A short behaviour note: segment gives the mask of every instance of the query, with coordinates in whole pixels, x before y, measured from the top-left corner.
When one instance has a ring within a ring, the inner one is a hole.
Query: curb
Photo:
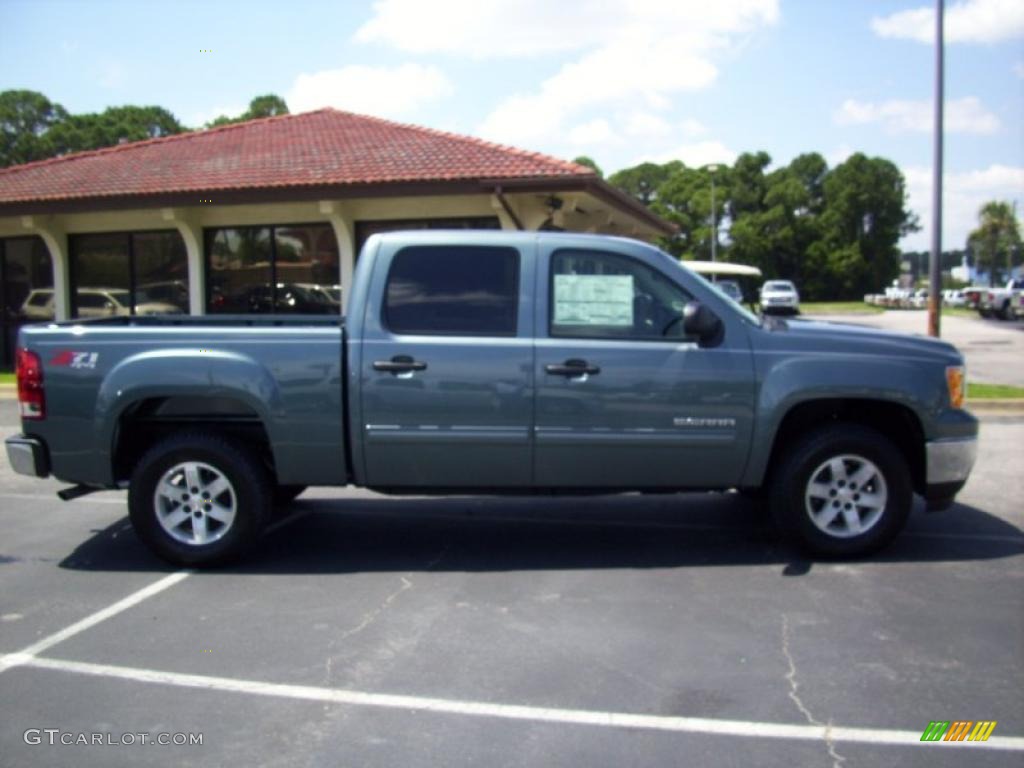
[[[1024,415],[1024,399],[1019,398],[1009,399],[1005,398],[999,399],[978,399],[974,400],[967,398],[965,404],[965,408],[973,413],[982,414],[1009,414]]]

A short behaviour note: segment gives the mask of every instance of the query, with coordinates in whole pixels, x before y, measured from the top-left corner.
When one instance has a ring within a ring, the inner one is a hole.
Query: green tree
[[[67,111],[60,105],[52,102],[40,93],[27,90],[7,90],[0,93],[0,167],[23,163],[45,158],[51,155],[46,139],[46,134],[52,126],[67,118]]]
[[[905,184],[902,174],[893,163],[883,158],[869,158],[861,153],[856,153],[826,175],[823,186],[824,208],[820,217],[821,235],[807,250],[811,261],[820,265],[821,269],[813,284],[815,296],[847,299],[878,291],[898,275],[900,254],[897,243],[903,235],[918,230],[916,218],[907,210]]]
[[[594,171],[599,178],[604,178],[604,172],[592,158],[586,155],[582,155],[574,158],[573,162],[579,165],[582,165],[589,168]]]
[[[112,146],[122,143],[151,139],[183,132],[184,128],[170,112],[159,106],[122,106],[109,108],[100,113],[89,113],[70,116],[47,131],[45,138],[51,153],[57,155]]]
[[[669,171],[668,177],[656,190],[652,210],[677,226],[678,232],[675,236],[663,239],[661,243],[667,251],[680,258],[709,260],[711,255],[712,224],[711,217],[711,172],[706,168],[693,169],[677,162]],[[722,219],[729,200],[729,170],[724,168],[715,171],[715,209],[720,241],[724,230]],[[725,246],[719,249],[718,259],[725,259]]]
[[[683,164],[679,161],[672,161],[663,165],[649,162],[642,163],[636,166],[618,171],[607,178],[610,184],[631,195],[645,205],[651,206],[657,196],[658,188],[667,181],[672,174],[683,169]]]
[[[1022,259],[1020,227],[1013,207],[1009,202],[991,201],[984,204],[979,211],[979,226],[968,235],[967,247],[974,257],[976,267],[989,273],[990,284],[1002,283],[1012,267],[1020,264]]]
[[[286,102],[280,97],[274,94],[265,94],[254,98],[250,101],[249,108],[239,116],[233,117],[222,115],[207,124],[206,128],[218,127],[259,118],[290,114]]]

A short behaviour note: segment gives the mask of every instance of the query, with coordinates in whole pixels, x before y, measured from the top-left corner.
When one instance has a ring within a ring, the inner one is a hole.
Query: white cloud
[[[686,118],[680,125],[681,130],[685,135],[693,137],[706,133],[708,128],[699,121],[692,118]]]
[[[694,0],[647,0],[643,2],[616,1],[610,11],[604,3],[599,12],[593,4],[573,8],[580,18],[596,17],[609,20],[607,24],[592,23],[572,38],[580,49],[578,54],[531,92],[519,93],[498,104],[478,128],[478,134],[495,140],[515,144],[559,139],[565,122],[586,112],[614,108],[627,112],[655,112],[668,108],[677,94],[705,89],[714,82],[719,72],[713,59],[738,41],[743,34],[776,20],[778,12],[775,0],[723,0],[712,5]],[[532,24],[547,25],[542,13],[540,19],[523,14]],[[649,129],[655,122],[640,117]]]
[[[373,5],[373,15],[355,34],[355,40],[365,43],[381,43],[411,53],[446,53],[477,58],[532,57],[553,53],[588,49],[608,44],[625,31],[637,27],[666,30],[688,30],[690,39],[712,45],[721,41],[709,37],[748,30],[751,18],[770,23],[778,17],[777,0],[722,0],[710,4],[701,0],[580,0],[574,3],[553,3],[547,0],[451,0],[378,0]]]
[[[286,96],[286,101],[292,112],[302,112],[328,106],[350,111],[385,117],[400,117],[408,114],[424,104],[436,101],[450,94],[454,90],[447,77],[438,68],[411,63],[392,67],[376,67],[353,65],[333,70],[326,70],[298,76]]]
[[[1024,35],[1024,4],[1019,0],[966,0],[947,7],[944,17],[944,37],[946,42],[954,43],[959,42],[989,43],[1012,39]],[[931,44],[935,38],[935,14],[933,5],[900,11],[884,17],[874,17],[870,24],[875,33],[882,37],[908,39]]]
[[[846,99],[833,117],[837,123],[845,125],[880,123],[891,133],[917,132],[928,133],[933,130],[933,110],[931,101],[891,100],[878,103]],[[992,134],[999,130],[1000,122],[997,116],[984,108],[979,99],[971,97],[945,101],[944,130],[949,133]]]
[[[982,205],[991,200],[1019,200],[1024,198],[1024,167],[994,164],[985,169],[963,172],[945,173],[943,180],[943,228],[942,241],[944,250],[962,248],[970,231],[977,227],[977,214]],[[908,167],[903,170],[907,185],[910,209],[919,215],[922,230],[903,239],[901,246],[907,250],[926,250],[929,246],[932,215],[931,198],[932,170],[928,167]]]
[[[680,159],[688,167],[699,167],[713,163],[732,165],[739,154],[716,139],[697,142],[684,144],[668,152],[660,153],[656,155],[638,158],[632,165],[647,161],[655,162],[661,164]]]
[[[672,126],[668,121],[657,115],[644,111],[638,111],[630,114],[626,120],[623,131],[627,136],[638,138],[658,138],[667,136],[672,133]]]
[[[569,141],[573,144],[590,148],[596,145],[614,143],[619,140],[606,119],[599,118],[576,126],[569,133]]]

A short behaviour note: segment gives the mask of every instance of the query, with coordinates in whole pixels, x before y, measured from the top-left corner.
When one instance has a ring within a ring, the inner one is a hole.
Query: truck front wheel
[[[906,461],[898,449],[881,433],[859,425],[836,424],[813,431],[792,443],[774,475],[770,504],[774,519],[784,536],[811,555],[827,557],[855,557],[869,555],[887,545],[903,528],[911,510],[913,493]]]
[[[222,563],[238,555],[257,539],[271,513],[273,493],[267,474],[258,459],[243,447],[216,434],[191,432],[172,436],[156,444],[141,458],[132,475],[128,497],[130,517],[138,536],[160,557],[178,566],[209,566]]]

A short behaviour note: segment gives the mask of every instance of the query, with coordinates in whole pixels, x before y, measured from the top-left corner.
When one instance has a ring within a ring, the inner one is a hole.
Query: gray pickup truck
[[[207,566],[237,555],[258,536],[274,511],[308,486],[360,486],[392,494],[654,493],[734,489],[763,499],[784,535],[813,555],[848,557],[871,553],[891,541],[905,524],[916,492],[934,509],[948,507],[969,476],[976,454],[977,420],[963,409],[964,362],[952,345],[935,340],[807,321],[757,318],[664,252],[633,240],[575,234],[435,231],[371,236],[358,260],[346,318],[294,316],[123,317],[30,326],[20,332],[17,373],[23,433],[6,441],[10,464],[20,473],[75,483],[65,498],[97,489],[127,488],[130,517],[139,537],[165,560]]]

